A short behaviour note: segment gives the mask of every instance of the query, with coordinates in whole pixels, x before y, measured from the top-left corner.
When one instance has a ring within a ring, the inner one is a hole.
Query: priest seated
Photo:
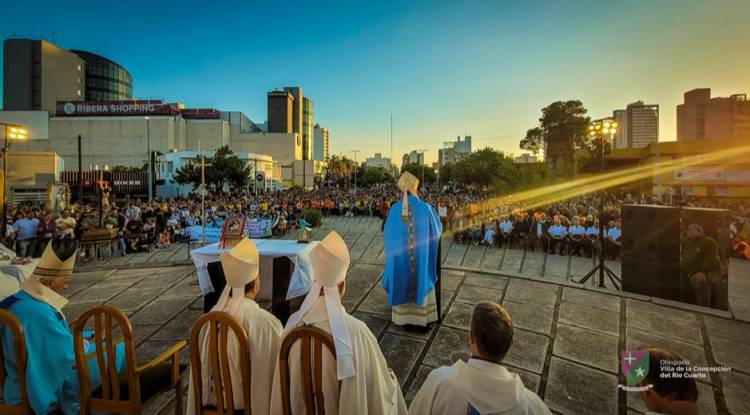
[[[244,238],[229,252],[221,253],[220,261],[227,283],[217,303],[210,311],[222,311],[232,315],[247,333],[249,347],[251,374],[251,410],[253,414],[263,415],[269,413],[270,398],[276,358],[280,345],[282,326],[278,319],[258,305],[254,300],[260,290],[259,268],[260,262],[256,246],[250,239]],[[204,406],[214,405],[215,391],[211,390],[211,370],[206,325],[201,338],[201,361],[202,397]],[[248,403],[244,403],[240,362],[237,348],[230,346],[227,351],[230,367],[234,407],[243,410]],[[195,406],[194,387],[191,374],[190,378],[187,414],[197,413]]]
[[[451,366],[444,366],[433,370],[428,376],[410,406],[409,414],[421,415],[486,414],[523,415],[551,414],[548,408],[535,393],[525,388],[518,374],[509,371],[501,363],[513,344],[513,328],[511,318],[505,309],[493,302],[480,302],[473,310],[469,338],[471,357],[467,362],[460,360]]]
[[[406,407],[398,380],[388,367],[375,337],[364,323],[349,315],[340,303],[345,291],[345,279],[350,260],[348,249],[342,238],[334,230],[309,252],[313,278],[313,286],[305,298],[300,310],[291,316],[284,330],[284,337],[299,326],[313,326],[331,334],[335,348],[335,357],[324,348],[322,355],[322,389],[326,414],[350,414],[373,415],[406,414]],[[290,410],[292,414],[306,414],[303,391],[301,367],[300,362],[302,358],[299,343],[294,343],[289,353]],[[271,407],[271,414],[282,414],[280,367],[278,363],[274,379]]]

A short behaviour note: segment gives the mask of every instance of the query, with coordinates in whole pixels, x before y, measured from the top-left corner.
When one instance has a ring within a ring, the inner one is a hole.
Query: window
[[[82,95],[80,88],[78,91],[77,89],[77,95],[80,96]]]
[[[77,66],[77,70],[79,73],[82,69],[80,64],[78,64]]]

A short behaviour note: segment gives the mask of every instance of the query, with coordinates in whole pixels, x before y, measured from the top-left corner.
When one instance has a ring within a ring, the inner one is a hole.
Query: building
[[[514,163],[518,164],[533,163],[537,163],[538,161],[537,156],[527,153],[521,155],[514,158]]]
[[[638,175],[642,180],[618,183],[616,178],[613,182],[620,189],[626,186],[633,194],[658,195],[660,190],[663,196],[669,194],[677,197],[681,196],[702,198],[707,197],[729,200],[747,200],[750,196],[750,156],[737,156],[738,152],[747,151],[747,139],[715,139],[713,140],[687,140],[653,143],[643,148],[616,149],[606,156],[606,164],[609,170],[618,170],[630,168],[639,168],[651,174]],[[655,166],[658,161],[664,167],[660,169]]]
[[[315,124],[314,129],[314,143],[313,148],[314,150],[313,159],[317,161],[328,162],[330,157],[330,138],[328,129],[320,126],[319,124]]]
[[[284,91],[285,91],[291,94],[294,100],[293,102],[292,115],[292,132],[296,133],[302,136],[303,115],[303,98],[302,91],[301,87],[284,87]]]
[[[403,155],[402,160],[402,166],[408,164],[424,164],[424,152],[418,151],[413,149],[412,151]]]
[[[313,150],[314,144],[313,140],[314,132],[314,112],[313,101],[307,97],[303,97],[302,124],[302,135],[303,157],[304,160],[313,160]]]
[[[465,136],[463,141],[459,135],[456,142],[444,142],[444,147],[438,150],[438,165],[441,167],[449,163],[454,163],[471,154],[472,151],[471,146],[471,136]]]
[[[267,131],[270,133],[294,133],[293,122],[294,98],[291,93],[284,91],[272,91],[267,93]]]
[[[613,138],[613,148],[642,148],[647,146],[651,143],[658,141],[659,105],[654,105],[644,104],[641,100],[628,105],[624,110],[614,110],[612,120],[618,124],[617,131]]]
[[[214,156],[214,150],[200,152],[196,151],[172,151],[159,156],[156,163],[155,176],[157,183],[164,183],[157,186],[157,194],[163,197],[169,197],[184,196],[195,190],[191,184],[180,185],[174,181],[174,176],[181,167],[193,161],[199,161],[201,156],[210,157]],[[267,155],[241,152],[236,152],[237,156],[252,169],[250,189],[257,185],[259,190],[280,190],[282,186],[282,177],[280,164]]]
[[[9,151],[7,168],[8,180],[8,195],[12,204],[28,201],[41,202],[46,198],[47,185],[58,182],[61,174],[65,168],[64,160],[55,153],[46,151],[28,151],[18,150],[15,146]],[[0,167],[2,164],[2,158],[0,158]]]
[[[728,97],[717,97],[711,98],[711,88],[700,88],[689,91],[684,94],[684,103],[677,106],[677,140],[699,140],[730,139],[737,138],[750,139],[750,103],[747,99],[747,94],[735,94]]]
[[[109,59],[93,53],[79,50],[71,50],[71,52],[79,56],[85,62],[85,100],[128,100],[132,99],[132,78],[129,72],[125,68]]]
[[[0,121],[22,124],[29,130],[29,139],[24,142],[13,143],[13,150],[42,151],[53,151],[63,158],[68,169],[78,169],[78,138],[80,134],[82,166],[99,165],[143,167],[146,163],[150,152],[165,154],[174,151],[188,151],[211,150],[227,145],[235,152],[261,154],[269,156],[281,166],[285,187],[292,186],[294,174],[293,170],[294,160],[302,160],[302,146],[300,135],[293,133],[264,133],[240,112],[223,112],[213,109],[186,109],[181,105],[153,100],[149,101],[60,101],[54,114],[43,111],[0,111]]]
[[[394,167],[390,158],[382,157],[382,153],[375,153],[373,157],[370,157],[365,160],[363,164],[367,167],[381,167],[385,169],[390,172],[392,172]]]
[[[3,110],[23,111],[36,110],[55,112],[57,100],[80,100],[86,97],[85,62],[81,57],[74,53],[58,47],[43,40],[19,39],[8,39],[4,41],[3,82]]]

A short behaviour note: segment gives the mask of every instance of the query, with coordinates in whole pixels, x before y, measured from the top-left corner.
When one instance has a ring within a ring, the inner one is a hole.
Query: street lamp
[[[1,234],[4,240],[6,235],[7,221],[7,200],[6,193],[7,171],[7,156],[10,145],[9,139],[14,140],[24,140],[28,138],[28,131],[20,125],[4,123],[0,123],[0,125],[5,125],[5,136],[4,145],[2,149],[3,161],[2,193],[3,202],[2,203],[2,227]]]
[[[604,225],[603,221],[604,201],[602,190],[599,190],[599,259],[598,264],[581,279],[579,283],[583,284],[590,278],[598,273],[599,278],[598,287],[605,287],[604,278],[606,272],[616,289],[620,289],[615,281],[620,281],[618,277],[607,267],[604,261],[603,245],[604,241]],[[604,173],[604,142],[605,134],[609,134],[611,140],[617,131],[618,123],[607,120],[596,120],[588,127],[589,135],[592,140],[598,136],[600,139],[600,155],[601,159],[600,168],[600,174]]]

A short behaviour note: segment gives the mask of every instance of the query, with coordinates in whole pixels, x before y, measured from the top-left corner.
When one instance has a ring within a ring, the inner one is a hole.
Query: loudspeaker
[[[675,207],[651,205],[622,205],[622,222],[621,253],[623,257],[628,257],[642,261],[647,261],[663,263],[680,263],[680,209]]]
[[[730,212],[724,209],[694,208],[683,208],[681,211],[681,226],[683,233],[689,224],[697,224],[702,226],[705,235],[714,239],[724,251],[730,249],[731,242],[729,238]]]
[[[682,296],[681,277],[680,264],[675,262],[667,263],[643,260],[627,256],[623,256],[621,259],[622,290],[625,291],[650,296],[680,301]]]

